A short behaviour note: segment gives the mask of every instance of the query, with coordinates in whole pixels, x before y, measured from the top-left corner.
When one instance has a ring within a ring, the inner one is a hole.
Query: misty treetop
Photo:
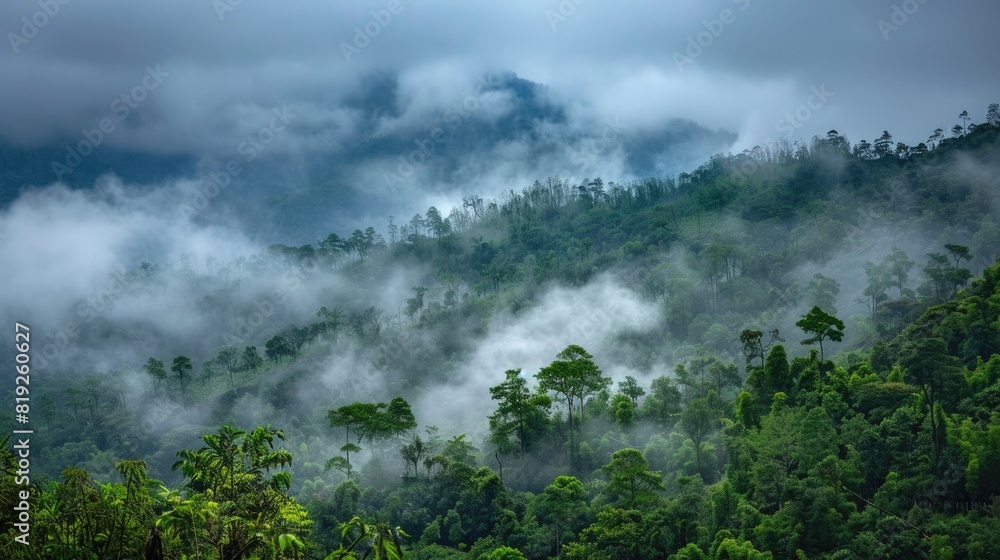
[[[274,244],[265,253],[223,262],[187,258],[125,270],[120,290],[87,304],[89,326],[44,359],[48,386],[33,400],[34,444],[46,450],[33,475],[33,539],[50,557],[91,558],[274,558],[817,558],[999,558],[1000,387],[1000,233],[993,181],[999,130],[992,120],[975,127],[965,119],[952,139],[936,130],[924,145],[902,146],[888,133],[854,145],[836,131],[805,144],[775,143],[712,159],[691,173],[626,183],[548,178],[491,200],[472,195],[450,210],[432,207],[408,219],[391,219],[383,235],[374,226],[297,247]],[[12,543],[15,456],[4,451],[0,493],[4,557],[38,557]],[[649,321],[622,321],[648,311]]]

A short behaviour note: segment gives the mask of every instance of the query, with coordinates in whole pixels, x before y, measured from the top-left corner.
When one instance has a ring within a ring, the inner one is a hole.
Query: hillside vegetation
[[[307,246],[272,245],[266,253],[229,262],[141,263],[104,302],[93,302],[88,327],[59,352],[43,353],[45,378],[32,402],[36,456],[32,462],[31,548],[16,543],[17,456],[0,450],[0,555],[13,558],[125,558],[706,559],[1000,558],[1000,223],[997,163],[1000,115],[993,106],[987,123],[909,148],[888,134],[853,145],[835,131],[806,145],[778,143],[712,159],[690,174],[621,184],[594,178],[575,185],[554,177],[492,200],[472,196],[446,214],[435,208],[367,230],[333,233]],[[554,343],[537,370],[514,360],[525,332]],[[181,329],[164,323],[180,304],[193,310]],[[508,345],[489,356],[512,357],[501,367],[483,357],[491,344]],[[545,328],[517,330],[533,320]]]

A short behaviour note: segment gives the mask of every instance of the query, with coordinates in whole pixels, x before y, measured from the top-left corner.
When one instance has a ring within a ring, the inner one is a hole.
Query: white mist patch
[[[194,224],[177,211],[183,189],[191,180],[152,185],[127,185],[115,176],[100,178],[92,190],[72,190],[59,183],[27,192],[0,213],[0,267],[5,273],[6,288],[0,294],[0,316],[30,324],[39,334],[35,364],[42,369],[71,364],[70,371],[91,372],[137,366],[159,350],[159,341],[178,337],[203,338],[207,323],[201,300],[212,286],[201,287],[200,276],[217,271],[221,263],[257,249],[241,232],[223,226]],[[97,348],[94,340],[107,330],[107,321],[129,326],[129,333]],[[153,268],[139,270],[142,262],[154,263]],[[157,337],[146,336],[151,328],[157,331]]]
[[[5,273],[6,288],[0,298],[0,310],[21,313],[23,319],[48,323],[56,321],[80,301],[107,299],[107,294],[115,295],[123,274],[138,266],[140,260],[154,261],[192,259],[193,263],[204,263],[208,255],[220,260],[250,252],[252,246],[242,235],[212,227],[194,226],[174,210],[179,200],[177,184],[153,187],[124,186],[115,176],[100,179],[93,190],[71,190],[60,184],[29,192],[18,199],[0,217],[0,228],[6,237],[0,245],[0,262]]]
[[[503,382],[505,370],[521,368],[522,374],[534,384],[533,375],[558,358],[557,354],[573,343],[589,351],[606,376],[631,374],[609,360],[617,334],[651,329],[659,322],[658,308],[643,302],[640,296],[616,283],[609,275],[602,275],[581,288],[554,287],[540,298],[537,305],[518,315],[504,314],[494,319],[489,335],[474,352],[469,361],[456,369],[456,384],[430,388],[414,406],[419,421],[426,424],[437,424],[444,434],[467,432],[475,442],[486,432],[486,415],[496,408],[490,397],[489,388]]]

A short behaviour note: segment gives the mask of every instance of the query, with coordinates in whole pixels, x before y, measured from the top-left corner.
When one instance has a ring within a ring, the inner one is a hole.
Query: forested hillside
[[[68,306],[82,328],[33,339],[31,549],[18,545],[18,457],[4,446],[0,484],[0,556],[13,558],[152,558],[677,559],[1000,559],[1000,164],[1000,108],[992,105],[986,123],[933,134],[915,148],[894,141],[890,133],[854,144],[835,131],[804,145],[779,142],[713,158],[691,173],[624,183],[594,177],[574,185],[554,176],[491,200],[472,195],[448,211],[435,208],[352,232],[339,231],[306,246],[273,245],[263,254],[222,261],[141,262],[89,299]]]

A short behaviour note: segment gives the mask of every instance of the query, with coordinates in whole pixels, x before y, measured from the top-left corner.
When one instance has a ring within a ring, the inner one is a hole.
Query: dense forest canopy
[[[472,195],[449,210],[435,208],[352,232],[335,232],[304,246],[272,245],[265,253],[238,258],[136,263],[85,300],[70,302],[66,329],[33,342],[31,501],[31,549],[19,545],[16,434],[0,455],[0,549],[6,558],[300,558],[835,559],[874,558],[983,559],[1000,557],[1000,195],[1000,111],[994,103],[982,124],[964,123],[912,147],[894,141],[890,133],[854,144],[835,131],[804,144],[778,142],[712,158],[692,172],[622,184],[591,177],[577,185],[554,176],[491,200]]]

